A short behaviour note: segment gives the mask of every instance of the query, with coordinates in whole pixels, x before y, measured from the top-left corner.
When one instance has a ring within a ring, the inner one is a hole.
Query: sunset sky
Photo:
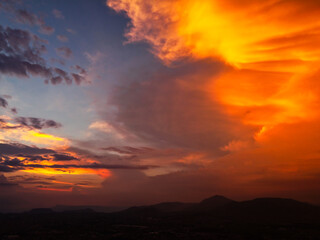
[[[260,197],[285,197],[320,204],[320,2],[316,0],[241,0],[76,0],[0,0],[0,212],[17,211],[38,207],[51,207],[59,204],[70,205],[132,206],[169,201],[193,202],[217,194],[238,200]]]

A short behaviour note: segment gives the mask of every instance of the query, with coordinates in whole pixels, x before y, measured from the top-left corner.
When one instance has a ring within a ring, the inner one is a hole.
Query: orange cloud
[[[89,129],[92,129],[100,131],[105,133],[110,134],[116,137],[121,139],[125,138],[124,135],[123,135],[116,130],[112,125],[105,121],[96,121],[91,124],[90,123]]]
[[[60,188],[47,188],[39,187],[36,189],[46,191],[50,191],[65,192],[72,192],[73,189],[71,188],[64,189]]]
[[[212,0],[195,1],[181,0],[150,1],[138,0],[108,0],[107,5],[118,11],[125,11],[131,19],[132,26],[126,34],[130,41],[146,41],[152,44],[155,53],[165,61],[171,61],[187,55],[191,55],[196,58],[213,57],[220,57],[229,63],[241,66],[242,63],[277,60],[288,60],[292,59],[313,60],[318,59],[319,53],[309,46],[312,43],[318,46],[319,29],[319,21],[317,17],[319,10],[311,7],[314,1],[301,1],[289,0],[285,1],[275,0],[269,0],[261,2],[247,1],[241,1],[241,4],[233,0],[222,1]],[[276,50],[281,51],[281,55],[275,54]],[[308,39],[303,38],[308,33]],[[296,14],[300,15],[299,19]]]
[[[210,58],[218,60],[229,66],[218,76],[207,77],[201,82],[202,86],[190,83],[189,85],[197,89],[201,88],[204,94],[208,95],[212,105],[227,115],[231,119],[258,130],[249,137],[241,134],[220,149],[231,153],[227,156],[216,159],[213,174],[223,173],[230,185],[239,186],[243,183],[252,184],[252,191],[264,191],[260,184],[266,184],[268,191],[272,191],[272,183],[282,180],[287,181],[282,187],[295,188],[289,186],[292,179],[302,182],[313,182],[309,179],[316,179],[319,168],[319,121],[320,71],[319,67],[320,57],[320,2],[313,0],[271,0],[261,1],[245,0],[241,1],[233,0],[220,1],[216,0],[167,0],[159,1],[137,0],[108,0],[107,5],[119,12],[124,11],[132,21],[126,33],[129,42],[142,41],[149,43],[153,54],[168,65],[182,59],[191,62]],[[311,184],[305,188],[318,189],[318,184]],[[194,80],[186,78],[180,81],[190,82]],[[212,130],[208,123],[207,128],[208,133]],[[199,73],[199,79],[204,77]],[[232,129],[236,132],[240,129]],[[300,190],[304,187],[299,185]]]
[[[44,148],[48,151],[44,154],[40,153],[34,158],[27,156],[22,156],[10,155],[6,156],[9,167],[13,172],[9,174],[13,177],[18,176],[23,172],[27,176],[37,176],[46,180],[43,181],[50,187],[38,187],[38,184],[31,181],[27,182],[23,181],[20,185],[26,188],[38,188],[39,190],[62,191],[72,191],[72,188],[68,189],[64,188],[58,188],[67,183],[66,181],[59,181],[59,179],[66,179],[71,182],[69,185],[79,186],[82,188],[95,188],[100,186],[102,180],[111,176],[111,172],[107,169],[98,169],[87,167],[91,164],[98,164],[100,163],[96,160],[81,156],[74,152],[69,150],[70,142],[68,139],[50,134],[44,133],[37,129],[34,129],[9,122],[12,118],[4,116],[0,117],[9,121],[7,122],[0,122],[0,142],[18,142],[26,144],[25,146],[31,145],[36,149],[40,149]],[[83,185],[77,183],[88,180],[91,179],[90,183]],[[49,181],[45,178],[54,176],[57,181]],[[63,155],[69,157],[69,159],[63,159]],[[59,160],[59,153],[62,157],[62,160]],[[81,165],[87,166],[81,169]],[[58,158],[54,156],[58,154]],[[14,172],[15,165],[17,167]],[[57,167],[52,166],[57,164]],[[39,146],[40,148],[36,147],[35,145]]]
[[[107,5],[118,11],[124,11],[131,18],[131,25],[126,34],[129,41],[147,41],[152,47],[154,54],[167,63],[186,57],[196,59],[217,58],[232,66],[234,70],[229,71],[217,79],[208,80],[210,84],[203,87],[209,90],[213,100],[219,102],[226,107],[226,111],[233,116],[240,116],[245,124],[251,124],[269,128],[280,123],[291,123],[303,120],[315,118],[314,107],[318,99],[318,92],[313,88],[301,87],[306,80],[308,73],[317,71],[320,52],[320,21],[318,17],[320,13],[319,5],[316,1],[270,0],[257,2],[248,0],[239,2],[234,0],[221,1],[213,0],[194,1],[182,0],[171,1],[117,0],[108,0]]]

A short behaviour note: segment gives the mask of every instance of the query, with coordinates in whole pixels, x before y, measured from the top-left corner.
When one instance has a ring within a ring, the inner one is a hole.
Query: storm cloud
[[[114,123],[116,127],[120,125],[125,128],[128,132],[133,133],[148,142],[164,147],[174,147],[197,150],[203,150],[217,156],[225,153],[220,149],[233,139],[250,138],[255,129],[249,126],[245,126],[235,118],[230,118],[223,110],[217,102],[212,101],[211,96],[207,93],[205,89],[198,87],[208,84],[209,79],[213,78],[228,68],[219,61],[207,60],[189,63],[172,69],[168,68],[163,69],[148,74],[144,74],[142,79],[137,80],[133,80],[130,74],[123,76],[124,81],[122,86],[114,91],[112,101],[117,109],[117,117]],[[126,83],[130,79],[131,83]]]

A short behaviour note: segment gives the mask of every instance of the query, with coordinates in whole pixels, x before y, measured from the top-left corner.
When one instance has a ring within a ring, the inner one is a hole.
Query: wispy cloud
[[[56,9],[55,8],[52,12],[54,16],[58,19],[64,19],[65,18],[61,11]]]

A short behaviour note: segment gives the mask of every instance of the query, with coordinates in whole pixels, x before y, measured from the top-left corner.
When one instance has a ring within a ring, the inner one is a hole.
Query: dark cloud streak
[[[55,151],[50,149],[33,147],[28,146],[23,144],[13,143],[0,143],[0,153],[4,155],[8,155],[25,154],[42,154],[55,153]]]
[[[78,159],[72,156],[63,154],[55,154],[51,155],[53,156],[55,161],[65,161],[78,160]]]
[[[38,26],[39,28],[39,32],[43,33],[44,34],[49,35],[53,34],[55,30],[53,27],[46,25],[45,21],[40,17],[35,14],[30,12],[25,9],[18,9],[17,2],[18,1],[5,1],[1,3],[0,4],[0,9],[4,11],[8,12],[14,15],[15,21],[21,24],[25,24],[33,26]]]
[[[7,100],[1,97],[0,98],[0,107],[6,108],[8,105],[8,104]]]
[[[32,164],[25,164],[21,161],[17,160],[17,161],[10,160],[10,161],[7,160],[1,163],[0,164],[0,172],[13,172],[26,169],[38,169],[47,168],[63,170],[74,169],[108,169],[108,170],[112,169],[133,170],[146,170],[148,169],[157,167],[158,166],[150,165],[128,165],[106,164],[97,164],[99,163],[87,164],[80,165],[72,164],[56,164],[52,165]]]
[[[24,126],[36,129],[51,128],[59,128],[63,125],[52,120],[48,120],[39,118],[29,117],[17,117],[16,119],[15,117],[15,122]]]
[[[68,42],[69,39],[67,39],[69,38],[63,35],[58,35],[57,38],[59,41],[64,42]]]

